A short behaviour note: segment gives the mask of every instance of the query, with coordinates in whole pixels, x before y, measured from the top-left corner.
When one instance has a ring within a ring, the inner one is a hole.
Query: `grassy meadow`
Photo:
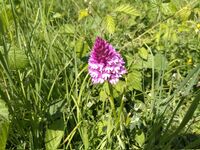
[[[186,149],[200,149],[200,18],[200,0],[194,0],[37,0],[0,0],[0,150],[24,150],[28,149],[33,150],[43,149],[50,150],[130,150],[136,149],[155,150]],[[127,71],[116,85],[111,85],[106,82],[94,85],[88,72],[88,60],[97,35],[110,43],[123,57]]]

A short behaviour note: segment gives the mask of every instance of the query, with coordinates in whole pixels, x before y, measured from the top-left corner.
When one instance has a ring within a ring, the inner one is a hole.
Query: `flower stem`
[[[121,102],[118,114],[118,119],[116,125],[116,126],[117,131],[120,125],[120,122],[123,111],[124,101],[124,94],[123,94],[121,98]],[[124,91],[122,92],[124,93]]]
[[[113,114],[116,122],[117,118],[115,107],[114,101],[113,92],[112,86],[109,82],[108,84],[109,90],[109,99],[112,111]]]

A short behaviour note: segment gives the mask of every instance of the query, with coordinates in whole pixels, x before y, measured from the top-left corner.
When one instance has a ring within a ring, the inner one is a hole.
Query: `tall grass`
[[[200,71],[199,58],[199,34],[195,34],[194,26],[186,26],[188,22],[194,23],[200,16],[198,11],[200,4],[197,0],[191,1],[162,3],[158,0],[142,3],[138,1],[131,2],[127,1],[76,1],[72,0],[66,1],[34,1],[26,0],[18,1],[6,0],[0,2],[0,133],[0,149],[75,149],[162,149],[185,148],[200,148],[198,122],[200,93],[198,83]],[[114,45],[126,59],[126,66],[129,72],[115,85],[111,86],[106,83],[97,85],[92,85],[87,69],[87,62],[94,40],[97,35],[106,39]],[[189,134],[195,135],[195,140],[180,142],[179,137]],[[194,56],[192,65],[185,63],[189,56]],[[174,35],[168,28],[176,28],[181,31]],[[167,7],[170,11],[169,17],[165,11]],[[173,10],[170,5],[177,6]],[[174,51],[187,50],[179,53]],[[159,12],[156,16],[154,12]],[[181,43],[182,39],[186,43]],[[167,36],[162,30],[166,31]],[[190,40],[186,39],[188,35]]]

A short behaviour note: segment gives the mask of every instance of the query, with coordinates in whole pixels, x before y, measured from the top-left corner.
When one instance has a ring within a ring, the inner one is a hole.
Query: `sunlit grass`
[[[166,149],[189,148],[200,148],[199,110],[199,80],[200,68],[199,64],[200,52],[200,33],[195,31],[200,17],[200,4],[198,0],[186,1],[181,0],[162,2],[158,0],[152,1],[137,1],[131,2],[127,0],[111,1],[104,0],[96,1],[91,0],[85,1],[76,0],[47,1],[43,0],[38,2],[27,0],[17,1],[5,0],[0,2],[0,150],[7,149],[96,149]],[[112,44],[115,49],[121,53],[125,61],[128,73],[122,77],[116,85],[110,86],[106,83],[93,85],[88,72],[88,58],[96,36],[100,36]]]

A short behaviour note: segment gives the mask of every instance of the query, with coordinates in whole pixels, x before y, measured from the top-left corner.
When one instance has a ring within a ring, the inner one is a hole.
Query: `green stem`
[[[109,90],[109,100],[111,107],[113,115],[114,115],[115,120],[116,122],[117,118],[115,107],[114,101],[113,92],[112,86],[109,82],[108,84]]]
[[[120,125],[121,116],[123,111],[124,102],[123,97],[124,99],[124,95],[123,93],[121,100],[121,102],[118,114],[118,118],[117,122],[116,129],[118,129]],[[123,92],[124,94],[124,91]]]

